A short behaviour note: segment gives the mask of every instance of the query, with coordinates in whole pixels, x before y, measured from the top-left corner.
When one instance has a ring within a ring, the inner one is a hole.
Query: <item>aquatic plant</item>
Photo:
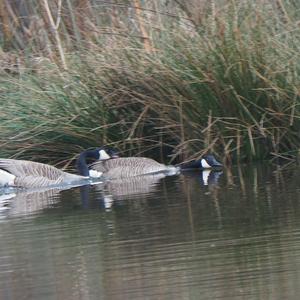
[[[61,162],[86,148],[106,144],[113,144],[128,154],[140,154],[146,151],[148,155],[172,154],[172,160],[179,156],[185,159],[197,158],[205,152],[213,152],[225,160],[243,161],[278,157],[291,159],[297,155],[300,147],[300,110],[299,105],[300,59],[298,54],[300,49],[298,22],[300,5],[289,1],[275,2],[271,1],[233,1],[215,6],[213,0],[210,6],[204,4],[193,10],[192,1],[183,5],[168,7],[160,0],[144,6],[138,1],[105,6],[106,15],[97,14],[104,8],[94,4],[93,9],[69,7],[71,14],[64,14],[66,7],[52,6],[46,16],[36,9],[35,14],[43,20],[39,37],[29,39],[22,53],[23,63],[7,65],[0,78],[0,131],[0,156],[11,156],[44,161]],[[55,29],[49,15],[60,9],[60,26]],[[80,17],[86,14],[88,18],[84,20]]]

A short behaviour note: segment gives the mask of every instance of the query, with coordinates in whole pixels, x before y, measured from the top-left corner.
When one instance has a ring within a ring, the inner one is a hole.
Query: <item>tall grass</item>
[[[220,159],[239,161],[280,157],[288,159],[295,157],[300,149],[300,109],[299,105],[300,67],[299,4],[288,1],[233,1],[209,5],[204,2],[196,10],[192,0],[178,6],[166,7],[162,1],[153,1],[150,6],[142,6],[140,1],[103,6],[92,1],[81,1],[82,7],[75,7],[74,1],[67,1],[69,7],[51,6],[53,22],[49,21],[49,12],[36,9],[33,15],[43,21],[39,27],[40,36],[25,39],[24,49],[15,55],[17,63],[7,65],[0,78],[0,155],[45,161],[62,162],[83,149],[103,144],[113,144],[128,154],[140,154],[155,155],[167,149],[172,150],[173,159],[179,156],[185,159],[194,159],[206,152],[215,152]],[[10,40],[13,49],[4,54],[11,56],[18,47]],[[59,26],[52,30],[59,14]]]

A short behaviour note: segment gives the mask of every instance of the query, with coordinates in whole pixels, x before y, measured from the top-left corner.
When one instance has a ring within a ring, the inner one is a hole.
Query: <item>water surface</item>
[[[146,177],[129,181],[119,181],[61,191],[55,190],[17,194],[13,199],[3,200],[0,214],[0,299],[200,299],[299,299],[300,293],[300,190],[299,186],[300,168],[296,167],[281,170],[274,166],[259,165],[254,167],[242,166],[203,177],[201,173],[188,173],[184,175],[168,177]]]

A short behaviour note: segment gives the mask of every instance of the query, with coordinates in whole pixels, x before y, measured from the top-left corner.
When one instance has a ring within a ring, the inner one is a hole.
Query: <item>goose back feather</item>
[[[177,168],[173,166],[167,166],[156,161],[152,159],[143,157],[120,157],[118,158],[109,159],[101,161],[97,161],[91,165],[91,168],[99,172],[102,172],[104,176],[110,179],[122,178],[126,178],[143,175],[156,173],[163,172],[167,172],[177,170]]]
[[[85,177],[78,175],[71,174],[60,170],[55,167],[46,164],[35,162],[23,160],[7,159],[0,159],[0,169],[6,171],[14,176],[15,176],[14,185],[17,186],[27,188],[37,187],[37,186],[41,187],[60,184],[64,183],[68,183],[77,180],[84,179]]]

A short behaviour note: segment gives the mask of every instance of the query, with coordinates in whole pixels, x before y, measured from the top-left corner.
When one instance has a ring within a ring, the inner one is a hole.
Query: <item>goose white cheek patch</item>
[[[89,170],[89,176],[94,178],[98,178],[102,176],[103,173],[101,172],[99,172],[95,170]]]
[[[205,159],[201,159],[201,166],[204,168],[211,168],[211,167],[207,162]]]
[[[5,171],[1,169],[0,170],[0,186],[6,186],[4,185],[13,186],[14,184],[14,183],[16,176],[11,174],[10,173]]]
[[[103,149],[99,151],[99,160],[103,160],[110,159],[110,157],[105,150],[104,151]]]

